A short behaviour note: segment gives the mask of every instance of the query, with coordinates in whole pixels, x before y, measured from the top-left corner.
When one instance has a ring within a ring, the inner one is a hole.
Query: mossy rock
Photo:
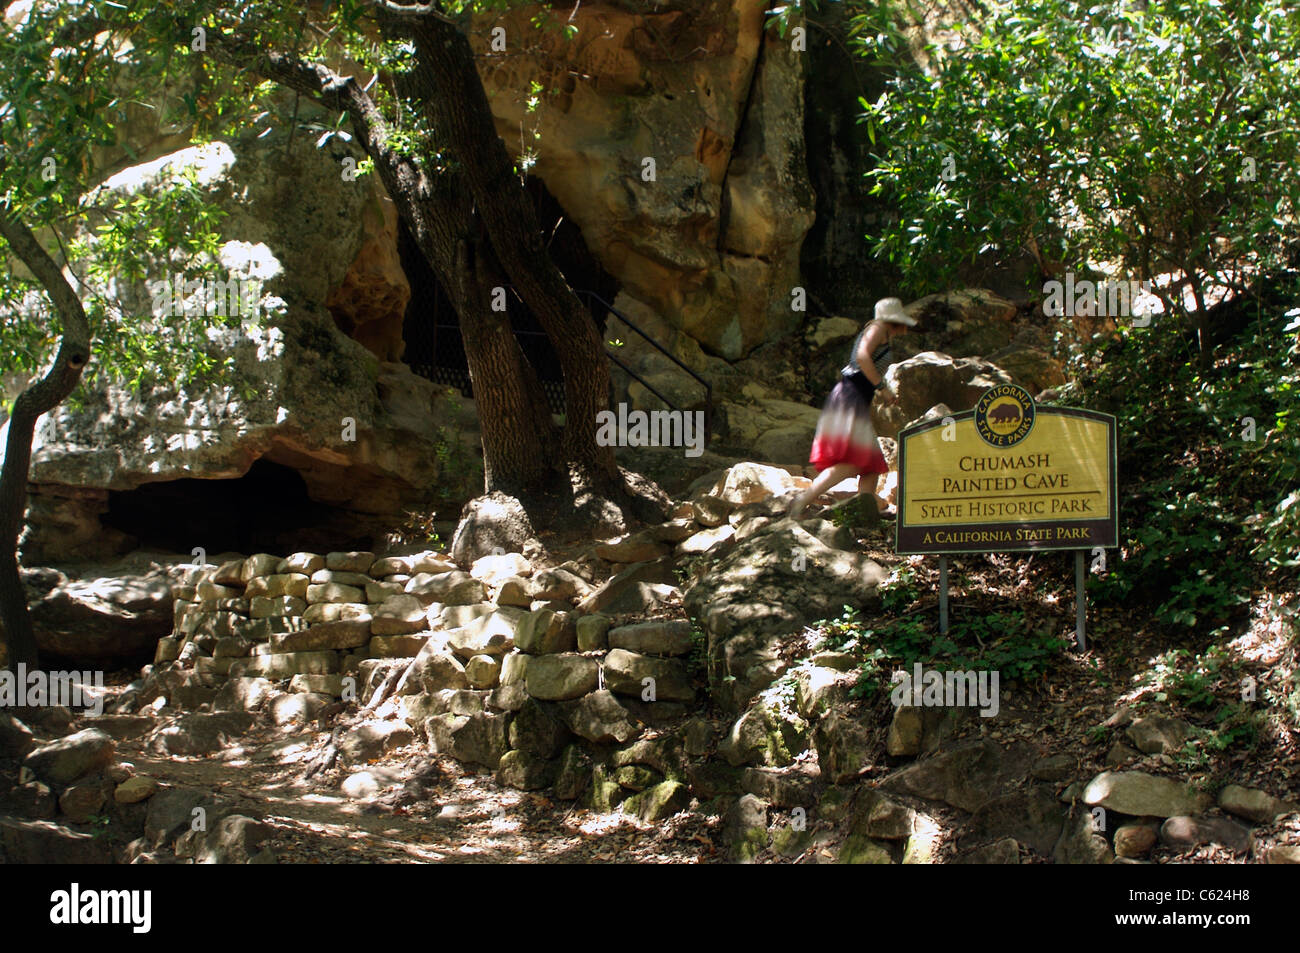
[[[760,700],[738,719],[727,736],[719,745],[718,752],[733,765],[756,764],[779,767],[791,764],[808,746],[810,725],[796,714],[771,708]]]
[[[851,835],[843,843],[838,854],[836,862],[840,864],[890,864],[894,862],[887,848],[882,844],[861,835]]]
[[[812,834],[806,827],[800,831],[790,824],[777,829],[772,835],[772,845],[774,850],[783,856],[792,857],[803,853],[812,842]]]
[[[658,773],[647,767],[640,765],[627,765],[617,769],[614,776],[615,781],[621,786],[635,792],[642,792],[658,783],[662,778]]]
[[[822,795],[818,803],[817,815],[820,819],[835,823],[840,822],[848,817],[852,792],[852,788],[834,787],[828,787]]]
[[[744,769],[718,762],[706,761],[691,767],[689,771],[689,783],[696,796],[702,799],[713,799],[728,795],[736,795],[741,793],[744,774]]]
[[[615,810],[626,796],[625,791],[612,776],[609,769],[603,765],[595,765],[591,772],[591,784],[584,797],[584,806],[594,811],[605,813]]]
[[[625,812],[637,815],[641,820],[651,823],[665,819],[689,807],[691,796],[685,785],[675,781],[664,781],[628,798],[624,805]]]
[[[554,781],[558,773],[558,764],[526,751],[520,750],[510,750],[501,757],[496,774],[498,782],[504,786],[522,790],[539,790],[550,786]]]
[[[735,842],[732,849],[733,856],[738,862],[747,863],[751,862],[768,847],[769,839],[767,831],[759,828],[752,828],[745,831]]]
[[[589,789],[593,776],[593,769],[591,760],[577,744],[569,744],[561,754],[559,761],[559,770],[555,781],[554,790],[556,797],[563,800],[575,800],[582,797]]]

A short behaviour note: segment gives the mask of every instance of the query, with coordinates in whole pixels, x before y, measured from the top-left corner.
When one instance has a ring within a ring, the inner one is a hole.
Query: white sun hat
[[[875,305],[874,316],[876,320],[912,327],[917,325],[917,321],[907,314],[900,299],[895,297],[880,299]]]

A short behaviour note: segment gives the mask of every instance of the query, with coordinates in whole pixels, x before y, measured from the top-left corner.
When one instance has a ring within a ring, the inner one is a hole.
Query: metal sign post
[[[939,585],[939,630],[941,634],[946,634],[948,630],[948,559],[946,555],[941,555],[939,561],[940,580]]]
[[[1085,632],[1086,620],[1085,584],[1086,577],[1085,568],[1085,554],[1083,550],[1076,551],[1075,568],[1076,596],[1076,643],[1080,651],[1086,651],[1087,647]]]

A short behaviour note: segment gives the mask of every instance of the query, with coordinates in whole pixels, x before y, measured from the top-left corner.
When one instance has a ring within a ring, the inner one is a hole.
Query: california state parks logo
[[[987,443],[996,447],[1012,447],[1026,438],[1032,429],[1035,417],[1035,406],[1032,396],[1022,387],[1012,384],[995,386],[984,393],[976,404],[974,415],[974,423],[979,436]]]

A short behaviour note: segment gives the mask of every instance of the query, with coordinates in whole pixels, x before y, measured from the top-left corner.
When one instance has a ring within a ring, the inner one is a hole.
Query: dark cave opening
[[[140,547],[186,553],[202,546],[209,555],[225,551],[287,553],[308,546],[350,547],[365,541],[342,527],[331,530],[341,515],[337,508],[310,500],[304,478],[292,468],[258,459],[244,476],[232,479],[183,479],[149,484],[110,494],[108,511],[100,519],[106,525],[137,537]]]

